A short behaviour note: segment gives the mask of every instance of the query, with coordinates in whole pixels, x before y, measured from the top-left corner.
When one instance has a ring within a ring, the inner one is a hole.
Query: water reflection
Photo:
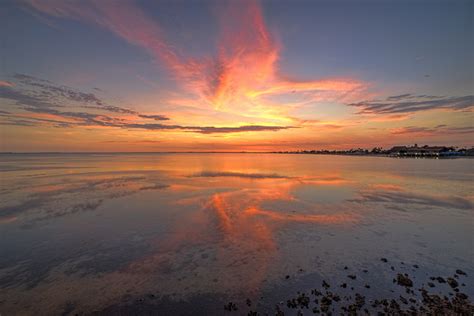
[[[256,295],[284,283],[284,276],[301,270],[301,276],[334,275],[336,267],[348,261],[355,265],[368,265],[372,258],[385,254],[429,264],[433,270],[455,264],[471,272],[469,243],[455,243],[470,238],[473,203],[472,180],[472,161],[459,160],[450,162],[394,160],[381,158],[263,155],[196,155],[131,155],[3,156],[0,165],[2,171],[0,215],[0,298],[0,312],[59,313],[66,308],[79,312],[89,312],[151,293],[157,296],[168,295],[177,301],[197,294]],[[438,232],[441,221],[445,231]]]

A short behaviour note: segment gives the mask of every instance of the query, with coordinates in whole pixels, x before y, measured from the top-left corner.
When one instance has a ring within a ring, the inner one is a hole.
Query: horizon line
[[[328,151],[330,152],[356,150],[358,149],[367,150],[371,150],[368,148],[352,148],[348,149],[309,149],[287,150],[259,151],[0,151],[0,155],[13,154],[168,154],[187,153],[191,154],[196,153],[243,153],[258,153],[262,154],[275,153],[292,153],[310,151]],[[446,147],[452,147],[460,149],[465,149],[474,148],[472,144],[471,146],[443,146]],[[396,145],[392,147],[403,146],[407,146],[405,145]],[[433,145],[437,147],[442,147],[442,145]],[[384,150],[389,150],[382,147],[378,147]],[[431,147],[433,146],[427,145]]]

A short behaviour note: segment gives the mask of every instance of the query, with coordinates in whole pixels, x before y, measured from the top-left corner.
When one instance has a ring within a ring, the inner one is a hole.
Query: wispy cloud
[[[75,2],[28,0],[31,7],[40,12],[52,16],[79,20],[95,24],[108,30],[130,43],[144,49],[157,61],[166,65],[186,90],[197,97],[202,106],[210,105],[216,109],[234,113],[245,111],[249,116],[264,118],[281,119],[288,115],[288,106],[268,101],[267,96],[295,93],[302,93],[319,96],[329,93],[331,97],[344,97],[366,87],[365,83],[349,78],[310,80],[297,79],[288,74],[281,73],[278,66],[282,45],[276,41],[265,23],[261,9],[256,1],[227,2],[217,10],[220,33],[217,43],[217,55],[198,58],[181,54],[170,41],[159,24],[148,16],[140,7],[129,1],[112,2],[104,1],[87,1]]]
[[[416,135],[431,136],[441,134],[474,134],[474,126],[456,127],[450,127],[446,125],[442,124],[443,125],[438,125],[434,127],[430,127],[410,126],[398,128],[394,128],[390,130],[391,134],[398,135],[409,134]]]
[[[0,80],[0,87],[13,87],[14,85],[14,83],[8,81],[4,81]]]
[[[16,73],[13,77],[17,84],[15,90],[3,90],[4,93],[10,92],[19,94],[23,97],[18,97],[20,101],[24,100],[29,97],[39,102],[34,102],[30,105],[34,107],[61,107],[69,105],[71,102],[84,108],[103,110],[114,113],[138,115],[141,114],[136,111],[129,109],[108,104],[94,93],[80,91],[63,85],[59,85],[50,81],[29,75]],[[100,91],[95,89],[93,90]]]
[[[14,76],[24,88],[0,86],[0,97],[14,102],[17,107],[25,112],[47,115],[47,117],[39,117],[18,113],[10,113],[2,110],[0,124],[5,125],[30,126],[47,125],[58,127],[66,127],[89,126],[149,130],[153,131],[180,130],[204,134],[251,132],[268,131],[277,131],[292,128],[292,126],[258,125],[226,126],[201,126],[137,122],[138,118],[156,121],[167,121],[171,119],[166,116],[158,114],[143,114],[136,111],[121,107],[107,104],[94,94],[81,92],[65,86],[58,86],[51,82],[26,75],[18,74]],[[75,106],[85,110],[101,110],[98,112],[76,111],[69,110],[68,102],[74,102]],[[132,114],[136,119],[131,119],[120,116],[106,115],[103,111],[115,114]]]
[[[249,132],[266,131],[276,131],[288,129],[297,128],[292,126],[283,126],[261,125],[242,125],[244,126],[230,127],[200,127],[196,129],[196,131],[203,134],[224,133]]]
[[[169,120],[169,118],[163,115],[150,115],[140,114],[139,117],[143,118],[152,119],[158,121]]]
[[[234,127],[225,127],[203,126],[194,126],[176,125],[154,124],[124,124],[119,127],[134,129],[159,130],[185,130],[198,133],[205,134],[228,133],[248,132],[267,131],[275,131],[293,128],[296,127],[288,126],[276,126],[254,125],[246,125]]]
[[[13,77],[20,83],[27,85],[31,87],[39,88],[43,96],[51,98],[60,98],[65,99],[76,102],[91,104],[102,105],[102,101],[92,93],[87,93],[75,90],[71,88],[64,86],[58,86],[47,80],[37,78],[29,75],[21,74],[15,74]]]
[[[368,100],[355,103],[349,103],[348,105],[359,109],[359,114],[383,114],[406,113],[412,113],[421,111],[436,110],[451,110],[455,111],[466,110],[471,110],[474,106],[474,95],[458,96],[439,96],[423,95],[401,94],[403,95],[390,96],[383,100]]]

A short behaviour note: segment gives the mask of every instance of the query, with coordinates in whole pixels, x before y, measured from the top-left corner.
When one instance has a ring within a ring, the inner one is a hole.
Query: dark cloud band
[[[458,96],[453,96],[449,97],[445,96],[416,95],[408,94],[402,94],[400,95],[392,96],[388,97],[384,100],[369,100],[347,104],[359,109],[358,114],[385,114],[408,113],[423,111],[442,109],[448,110],[459,111],[471,109],[474,105],[474,95]]]
[[[196,133],[207,134],[230,133],[270,131],[276,131],[293,128],[292,126],[246,125],[234,127],[194,126],[154,123],[140,123],[102,113],[93,113],[85,111],[74,111],[64,110],[69,107],[63,105],[73,102],[76,107],[87,110],[92,110],[120,114],[130,114],[139,118],[157,121],[166,121],[170,120],[167,116],[158,114],[145,114],[129,109],[107,104],[94,94],[77,91],[68,87],[55,85],[49,81],[18,73],[14,77],[20,85],[14,87],[0,86],[0,98],[13,101],[16,106],[23,111],[34,113],[51,115],[58,119],[44,119],[36,117],[20,115],[2,111],[0,125],[35,126],[46,124],[56,127],[93,126],[150,130],[154,131],[163,130],[182,130]]]

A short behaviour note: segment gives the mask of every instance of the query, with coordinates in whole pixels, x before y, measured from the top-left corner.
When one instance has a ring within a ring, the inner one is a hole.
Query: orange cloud
[[[384,122],[401,121],[405,120],[411,117],[411,115],[409,114],[394,114],[390,115],[365,115],[363,116],[364,120],[367,120],[373,122]]]
[[[15,84],[8,81],[4,81],[0,80],[0,87],[14,87],[15,85]]]
[[[202,107],[211,107],[220,111],[232,113],[244,113],[249,117],[273,121],[287,121],[291,107],[273,102],[269,102],[266,98],[270,96],[291,93],[309,93],[317,96],[328,92],[341,98],[364,88],[364,83],[350,79],[310,80],[288,80],[289,76],[280,72],[278,67],[281,45],[274,38],[265,23],[260,6],[256,1],[229,2],[217,12],[221,31],[218,41],[218,55],[198,59],[180,54],[174,46],[169,43],[161,27],[134,3],[127,1],[114,2],[104,1],[67,2],[56,0],[29,0],[30,5],[41,12],[55,16],[84,20],[94,23],[109,30],[132,44],[143,48],[156,60],[164,63],[187,91],[195,95],[196,99],[190,100],[188,104],[195,103]]]

